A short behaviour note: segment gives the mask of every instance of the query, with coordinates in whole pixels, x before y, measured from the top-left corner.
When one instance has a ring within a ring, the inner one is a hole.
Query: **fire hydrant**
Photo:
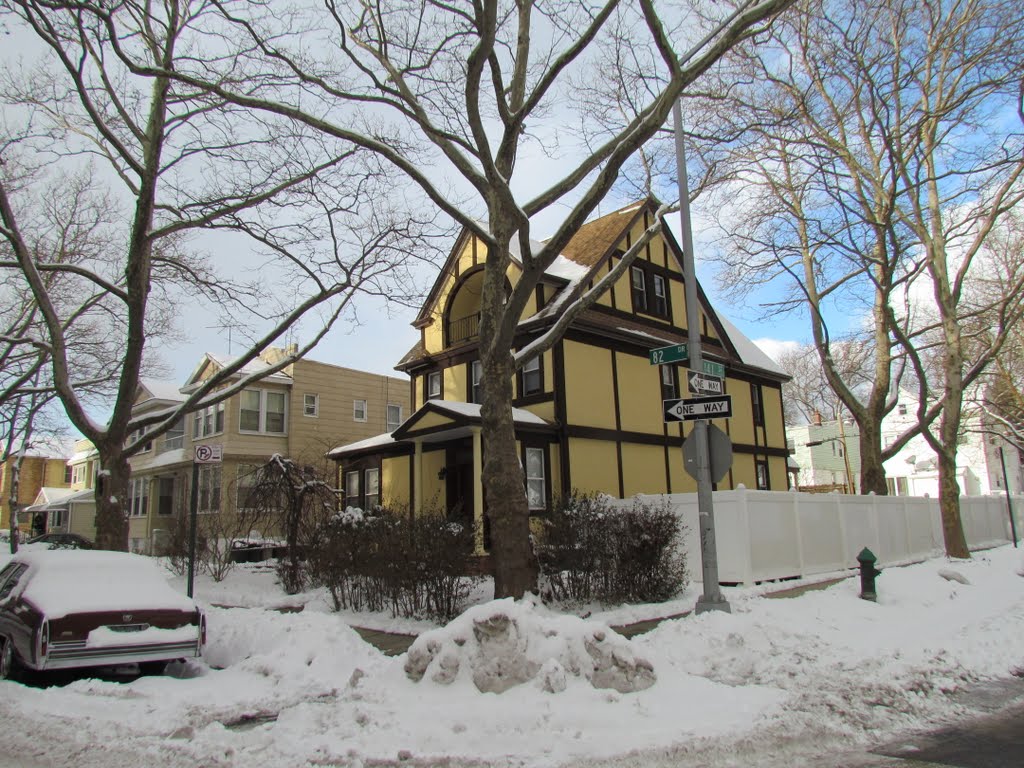
[[[859,597],[866,600],[876,601],[877,597],[875,585],[875,578],[883,572],[874,567],[877,557],[866,547],[857,555],[857,560],[860,566],[861,591]]]

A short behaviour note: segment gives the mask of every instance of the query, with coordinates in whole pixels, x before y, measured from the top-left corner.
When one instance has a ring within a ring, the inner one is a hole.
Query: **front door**
[[[472,527],[474,523],[474,484],[472,444],[471,440],[467,439],[449,445],[446,454],[447,474],[446,495],[448,502],[446,513],[451,520]]]

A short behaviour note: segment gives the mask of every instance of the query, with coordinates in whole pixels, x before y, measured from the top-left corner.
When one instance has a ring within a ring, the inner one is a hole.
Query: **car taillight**
[[[48,649],[50,630],[48,621],[44,621],[40,631],[40,636],[39,655],[42,660],[48,655]]]

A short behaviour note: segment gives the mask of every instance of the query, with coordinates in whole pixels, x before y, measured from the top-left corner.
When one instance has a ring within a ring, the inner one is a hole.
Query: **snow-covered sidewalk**
[[[125,685],[86,679],[61,688],[38,689],[0,682],[0,718],[16,725],[5,738],[6,759],[14,765],[136,766],[237,765],[485,764],[535,766],[610,764],[733,766],[740,758],[757,765],[811,764],[813,756],[849,749],[957,716],[964,707],[951,692],[980,680],[1016,675],[1024,665],[1019,639],[1024,631],[1024,554],[1006,546],[963,563],[940,560],[886,571],[878,580],[878,604],[859,600],[855,578],[790,600],[764,600],[760,590],[727,590],[734,613],[693,616],[668,622],[628,643],[628,655],[650,663],[658,680],[635,694],[594,687],[566,647],[582,648],[623,614],[584,622],[534,606],[495,604],[473,610],[508,615],[530,630],[519,640],[540,666],[544,654],[561,657],[536,678],[499,694],[478,692],[472,676],[472,640],[452,681],[442,685],[429,669],[419,683],[405,676],[406,657],[387,658],[359,638],[340,615],[310,608],[300,613],[281,613],[260,607],[275,599],[262,574],[241,571],[233,584],[200,584],[199,596],[211,604],[249,601],[254,608],[209,608],[210,642],[204,663],[176,669],[177,677],[144,678]],[[461,649],[471,627],[465,617],[436,635]],[[970,584],[943,578],[942,570],[955,570]],[[544,684],[561,667],[565,686]],[[413,625],[396,622],[376,628],[409,631]],[[626,619],[645,618],[635,609]]]

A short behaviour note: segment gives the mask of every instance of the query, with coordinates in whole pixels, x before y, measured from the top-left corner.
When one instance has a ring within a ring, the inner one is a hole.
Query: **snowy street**
[[[198,597],[209,606],[210,640],[203,663],[172,665],[167,675],[121,683],[82,679],[63,687],[39,688],[0,682],[0,717],[11,724],[0,766],[197,766],[401,765],[616,766],[836,765],[836,755],[852,756],[902,735],[983,713],[973,692],[997,681],[1011,690],[1024,665],[1020,639],[1024,626],[1024,553],[1009,546],[976,554],[971,562],[932,561],[911,567],[886,569],[878,581],[878,604],[858,599],[856,578],[791,599],[765,600],[763,592],[792,584],[725,590],[734,612],[671,620],[628,643],[628,653],[651,664],[657,682],[633,694],[595,688],[579,670],[579,648],[604,626],[674,613],[693,605],[696,589],[674,603],[598,612],[585,621],[537,606],[497,602],[470,611],[510,616],[524,631],[519,643],[543,670],[537,678],[499,694],[478,692],[472,677],[473,641],[463,647],[469,621],[465,615],[435,634],[463,651],[462,665],[447,685],[431,666],[420,682],[410,681],[403,668],[408,656],[388,658],[362,640],[345,621],[392,631],[423,631],[429,624],[330,613],[319,591],[285,600],[269,571],[236,569],[222,585],[200,579]],[[286,602],[307,604],[299,614],[266,610]],[[952,571],[969,582],[949,580]],[[611,634],[608,643],[627,643]]]

